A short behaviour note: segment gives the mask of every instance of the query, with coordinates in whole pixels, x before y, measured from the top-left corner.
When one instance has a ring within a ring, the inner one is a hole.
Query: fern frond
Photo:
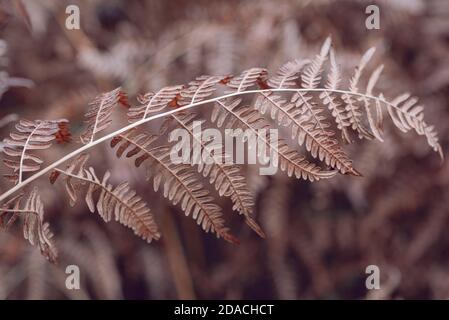
[[[87,128],[80,137],[84,144],[41,170],[41,159],[28,151],[48,149],[53,140],[64,142],[70,139],[66,120],[48,121],[20,121],[10,139],[5,140],[4,153],[13,159],[6,159],[5,164],[14,171],[9,178],[18,183],[0,196],[0,202],[5,200],[35,180],[53,170],[49,179],[54,182],[62,173],[65,177],[65,187],[72,205],[77,201],[77,191],[81,185],[87,185],[85,200],[91,211],[97,210],[106,221],[114,218],[148,241],[159,238],[157,227],[148,208],[126,182],[114,187],[108,183],[109,172],[100,180],[92,168],[86,169],[87,156],[81,154],[101,143],[112,139],[111,147],[117,146],[116,156],[134,157],[137,168],[144,162],[150,164],[154,190],[163,189],[163,195],[175,205],[179,204],[186,215],[191,215],[203,229],[231,242],[238,242],[225,226],[220,207],[213,203],[213,198],[198,179],[202,178],[189,165],[173,163],[170,156],[173,148],[154,144],[159,137],[138,133],[135,128],[154,119],[170,118],[162,125],[163,130],[172,119],[180,126],[192,132],[192,123],[196,116],[187,112],[197,106],[215,104],[211,119],[219,127],[249,129],[266,148],[257,148],[259,157],[266,151],[280,159],[274,163],[289,175],[311,181],[333,177],[337,170],[324,170],[290,148],[282,138],[273,139],[266,133],[272,126],[262,115],[267,113],[282,126],[291,126],[292,137],[314,157],[343,173],[361,175],[354,168],[350,159],[336,140],[325,113],[328,108],[345,142],[350,142],[351,130],[361,138],[382,140],[383,106],[395,126],[405,132],[413,130],[426,137],[428,144],[443,157],[435,128],[424,121],[423,109],[411,94],[403,94],[391,101],[387,100],[382,93],[372,93],[384,66],[377,67],[368,79],[365,93],[359,89],[363,73],[374,52],[371,48],[363,56],[350,80],[348,89],[339,88],[341,78],[329,37],[324,43],[319,54],[310,62],[296,60],[282,66],[273,78],[268,78],[266,68],[251,68],[236,76],[201,76],[184,86],[166,87],[155,93],[149,93],[139,98],[140,106],[129,108],[128,115],[130,123],[98,138],[94,135],[111,125],[111,114],[117,104],[129,106],[124,93],[119,88],[97,97],[86,114]],[[260,228],[251,218],[253,199],[237,166],[226,163],[227,155],[223,153],[215,154],[216,142],[208,141],[201,144],[202,155],[212,161],[198,164],[199,173],[208,178],[220,195],[232,198],[234,210],[242,214],[253,229],[262,234]],[[10,226],[21,214],[25,214],[25,236],[32,243],[36,243],[51,261],[54,257],[47,224],[42,223],[43,205],[35,188],[22,207],[20,195],[6,202],[0,210],[0,225]],[[257,94],[256,109],[241,103],[242,97]],[[330,61],[330,69],[324,86],[320,86],[324,77],[328,56]],[[75,159],[66,170],[57,169],[60,165],[71,159]],[[220,85],[226,86],[225,92],[213,98]],[[21,179],[24,172],[35,172],[25,180]],[[300,79],[301,87],[296,86]]]
[[[223,150],[220,154],[216,154],[216,150],[217,142],[211,141],[204,141],[193,133],[193,121],[204,123],[205,121],[198,118],[196,114],[190,113],[181,113],[176,115],[171,116],[180,126],[186,130],[195,142],[201,149],[201,153],[191,152],[191,165],[198,165],[198,172],[203,174],[204,177],[209,177],[209,183],[213,185],[218,192],[220,196],[229,197],[233,203],[233,209],[243,215],[248,225],[261,237],[265,237],[264,233],[256,221],[252,218],[253,212],[254,200],[246,185],[245,179],[240,173],[239,166],[228,163],[229,157]],[[221,145],[218,146],[222,150]]]
[[[186,105],[201,101],[213,94],[217,87],[216,85],[222,81],[224,77],[214,76],[208,76],[204,75],[196,78],[185,86],[180,85],[163,88],[156,93],[151,92],[137,98],[142,105],[131,107],[128,112],[128,118],[131,123],[144,119],[149,115],[161,112],[165,109],[171,107],[178,107],[182,105]]]
[[[309,122],[314,124],[315,127],[320,130],[321,134],[325,136],[332,136],[333,132],[327,130],[330,126],[323,114],[324,109],[315,103],[312,96],[306,92],[302,92],[298,90],[292,97],[291,102],[295,104],[296,108],[301,108],[301,113],[309,118]],[[327,59],[331,45],[331,40],[329,36],[323,44],[319,53],[305,70],[301,76],[301,87],[305,89],[316,89],[322,80],[323,67]]]
[[[376,114],[376,118],[375,120],[371,112],[371,100],[365,97],[368,96],[372,96],[372,92],[379,78],[384,66],[380,65],[374,70],[369,79],[367,85],[366,91],[366,95],[367,96],[362,97],[364,104],[365,110],[370,128],[375,138],[383,142],[382,133],[382,123],[383,117],[381,108],[380,103],[377,99],[375,102]]]
[[[296,59],[286,63],[280,67],[275,76],[269,78],[267,82],[270,87],[275,88],[289,88],[296,87],[296,81],[299,77],[299,73],[304,67],[310,63],[310,61],[306,59]]]
[[[267,70],[263,68],[252,68],[242,72],[240,75],[232,78],[228,81],[224,81],[227,86],[232,89],[233,92],[243,92],[248,88],[257,84],[258,81],[263,81],[267,74]]]
[[[303,117],[302,110],[290,103],[285,103],[285,100],[276,100],[268,95],[264,96],[271,106],[271,110],[270,115],[273,120],[277,120],[280,125],[285,126],[291,126],[292,134],[292,138],[297,140],[299,145],[305,144],[307,151],[310,151],[313,157],[325,162],[329,166],[336,168],[343,173],[349,173],[357,176],[361,175],[352,167],[352,162],[335,139],[331,138],[331,134],[327,133],[323,134],[321,130],[316,127],[315,123],[311,121],[309,117]],[[259,111],[263,114],[268,111],[267,103],[259,107]]]
[[[277,143],[278,146],[260,133],[259,129],[268,129],[269,125],[264,118],[260,116],[258,112],[247,106],[240,105],[241,100],[237,99],[230,102],[225,102],[218,100],[216,107],[213,112],[211,120],[216,123],[218,127],[225,125],[226,128],[235,128],[235,126],[250,130],[266,145],[269,150],[276,153],[279,157],[281,170],[286,172],[290,176],[295,175],[298,179],[301,178],[312,181],[322,179],[329,178],[335,175],[336,171],[324,171],[319,167],[314,164],[307,161],[304,156],[299,155],[296,151],[289,148],[281,138]]]
[[[331,39],[329,36],[325,41],[322,46],[319,54],[315,56],[310,65],[309,65],[301,76],[302,84],[302,88],[310,89],[317,88],[320,83],[322,75],[323,70],[323,66],[327,58],[331,45]]]
[[[112,112],[114,108],[119,102],[123,102],[125,96],[120,87],[119,87],[109,92],[105,93],[98,96],[90,103],[90,107],[85,116],[85,122],[87,127],[80,137],[82,143],[86,144],[94,140],[95,134],[105,129],[112,123],[111,116]]]
[[[134,233],[149,243],[154,239],[157,240],[161,237],[158,229],[150,210],[140,196],[136,195],[136,192],[130,189],[128,182],[124,182],[115,187],[108,183],[110,174],[108,170],[100,181],[93,168],[86,169],[85,166],[88,159],[88,155],[82,154],[65,170],[56,169],[57,174],[52,176],[51,183],[55,182],[59,174],[65,175],[65,187],[73,206],[77,200],[77,191],[82,184],[87,184],[87,191],[85,197],[85,201],[92,214],[96,209],[105,222],[111,221],[112,217],[123,225],[132,229]],[[94,201],[97,190],[101,191],[98,198]]]
[[[313,101],[313,97],[297,90],[289,103],[283,98],[270,92],[262,92],[261,96],[255,104],[256,108],[264,115],[271,105],[271,110],[270,115],[273,120],[277,119],[279,123],[286,126],[291,125],[293,121],[301,121],[300,126],[292,126],[292,137],[295,138],[299,127],[307,135],[317,140],[319,144],[326,147],[322,149],[325,155],[328,149],[335,149],[330,152],[338,154],[337,160],[341,159],[342,165],[335,165],[344,173],[353,171],[351,164],[335,140],[330,138],[334,133],[327,129],[330,127],[322,113],[324,109],[316,105]],[[330,39],[328,38],[323,45],[321,51],[306,70],[302,76],[303,86],[314,87],[316,83],[320,83],[323,65],[326,59],[330,46]],[[269,79],[268,83],[281,85],[289,87],[294,86],[297,78],[297,74],[305,65],[304,61],[296,60],[282,66],[273,80]],[[327,164],[332,165],[334,157],[329,153],[328,158],[324,157]],[[306,143],[307,151],[313,150],[312,143]],[[312,156],[318,156],[313,151]],[[323,160],[322,155],[319,160]]]
[[[328,129],[330,125],[327,120],[323,113],[324,112],[324,108],[316,104],[313,100],[312,96],[299,91],[292,96],[291,102],[295,104],[295,107],[300,109],[305,121],[307,119],[309,123],[313,124],[314,128],[318,129],[320,134],[324,136],[333,136],[334,132]]]
[[[136,167],[139,167],[143,162],[147,161],[152,168],[153,178],[153,186],[156,193],[160,188],[162,180],[164,180],[163,193],[165,198],[169,200],[175,205],[180,204],[182,209],[187,216],[191,215],[203,229],[204,231],[214,233],[219,237],[233,243],[238,243],[237,239],[229,233],[229,229],[225,227],[220,207],[212,202],[213,198],[209,194],[202,184],[196,179],[194,174],[189,165],[181,164],[174,164],[170,158],[170,152],[171,148],[168,146],[151,146],[157,140],[157,136],[151,136],[131,130],[115,137],[111,142],[111,147],[118,146],[116,154],[120,158],[126,151],[126,157],[136,157],[135,162]]]
[[[210,96],[216,91],[217,87],[216,85],[222,81],[224,77],[216,76],[211,76],[203,75],[188,83],[187,88],[181,91],[182,104],[191,104],[196,102],[201,101]]]
[[[350,126],[349,118],[346,114],[345,107],[338,101],[336,96],[334,90],[337,90],[339,85],[341,81],[340,70],[338,66],[335,58],[335,54],[333,49],[331,49],[329,54],[330,58],[330,70],[325,88],[330,90],[328,91],[326,90],[319,94],[320,99],[322,99],[324,105],[327,105],[337,125],[337,128],[341,131],[342,137],[345,142],[350,143],[351,140],[348,132],[346,128]]]
[[[53,234],[50,231],[48,223],[43,223],[44,209],[43,203],[38,192],[37,187],[35,187],[29,195],[23,205],[21,204],[24,195],[20,194],[4,204],[0,210],[1,225],[7,228],[15,222],[19,216],[23,216],[23,232],[24,238],[28,240],[30,244],[38,246],[41,252],[49,261],[54,263],[57,257],[57,251],[52,241]],[[11,214],[8,220],[6,215]]]
[[[19,218],[20,214],[19,209],[20,211],[20,206],[21,202],[20,202],[24,195],[23,193],[20,193],[9,200],[2,205],[3,210],[7,209],[11,209],[12,211],[11,212],[5,211],[1,211],[0,209],[0,228],[6,229],[6,230]]]
[[[50,148],[58,133],[61,129],[61,124],[67,124],[68,120],[62,119],[57,121],[37,120],[33,121],[25,120],[20,120],[15,127],[17,131],[10,133],[10,138],[4,139],[4,145],[3,152],[11,158],[3,160],[4,164],[13,170],[12,174],[5,175],[6,178],[16,183],[20,183],[24,172],[31,172],[38,171],[43,161],[41,158],[28,152],[31,150],[44,150]]]
[[[418,99],[412,96],[408,93],[405,93],[392,100],[391,104],[387,104],[387,110],[393,122],[398,129],[404,132],[407,132],[412,129],[419,135],[424,135],[426,138],[428,143],[435,151],[439,153],[441,158],[443,158],[442,150],[438,140],[437,134],[433,126],[427,125],[424,119],[423,107],[418,104]]]
[[[175,86],[171,86],[165,87],[161,89],[156,93],[150,92],[142,96],[138,97],[138,101],[142,104],[138,106],[133,106],[129,109],[127,114],[128,118],[131,123],[144,119],[149,115],[158,112],[162,111],[167,105],[171,101],[179,94],[183,88],[180,84]]]
[[[358,83],[363,71],[367,64],[370,60],[374,53],[375,48],[370,48],[362,57],[358,65],[355,70],[350,82],[349,90],[350,92],[342,95],[342,98],[346,104],[347,117],[351,126],[353,130],[356,130],[360,138],[373,139],[374,137],[365,127],[362,122],[362,118],[363,114],[356,100],[354,95],[350,93],[358,94]]]
[[[244,178],[239,174],[239,170],[237,166],[224,163],[226,154],[218,155],[214,155],[214,150],[212,145],[204,142],[198,137],[193,134],[193,122],[196,118],[196,114],[181,113],[177,115],[173,114],[165,119],[164,123],[161,126],[161,134],[166,132],[170,123],[174,120],[178,125],[185,129],[201,148],[200,158],[204,153],[210,161],[207,165],[200,159],[192,159],[191,164],[198,163],[198,171],[205,177],[210,177],[209,182],[214,185],[220,196],[230,197],[234,204],[233,209],[244,215],[247,223],[252,229],[262,237],[264,237],[264,233],[255,220],[251,217],[254,201],[244,182]],[[216,89],[216,85],[222,81],[223,77],[200,76],[195,80],[190,82],[186,88],[177,92],[182,100],[182,104],[197,101],[201,101],[213,94]],[[168,107],[168,100],[164,105],[162,103],[155,107],[149,105],[149,112],[152,113],[163,110]]]

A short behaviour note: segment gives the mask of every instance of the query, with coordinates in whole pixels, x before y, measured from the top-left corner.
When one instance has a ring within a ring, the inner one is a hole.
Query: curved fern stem
[[[400,110],[398,107],[387,101],[378,97],[349,91],[333,89],[319,88],[308,89],[302,88],[297,89],[293,88],[284,88],[280,89],[263,89],[235,92],[189,104],[166,112],[157,114],[150,117],[139,120],[104,136],[90,142],[75,150],[36,173],[29,177],[25,180],[21,181],[12,188],[5,192],[0,197],[0,202],[21,189],[33,181],[44,175],[58,166],[71,159],[83,152],[97,145],[131,129],[139,126],[152,120],[164,117],[185,110],[198,106],[214,102],[231,97],[249,94],[254,94],[268,92],[331,92],[352,95],[368,99],[375,100],[388,106],[395,109]]]

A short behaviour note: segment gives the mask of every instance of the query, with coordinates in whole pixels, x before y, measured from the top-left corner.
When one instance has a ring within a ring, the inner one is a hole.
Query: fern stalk
[[[172,114],[198,106],[216,102],[231,97],[249,94],[255,94],[269,92],[291,92],[295,93],[304,92],[330,92],[351,95],[373,100],[388,106],[394,109],[401,111],[397,106],[385,100],[375,96],[343,90],[320,88],[312,88],[308,89],[302,88],[297,89],[293,88],[282,88],[278,89],[263,89],[235,92],[189,104],[172,110],[154,115],[137,121],[97,139],[92,141],[77,149],[51,164],[23,181],[21,181],[12,188],[5,192],[0,197],[0,202],[7,198],[30,183],[54,169],[58,166],[71,159],[83,152],[97,145],[131,129],[139,126],[152,120],[168,116]]]

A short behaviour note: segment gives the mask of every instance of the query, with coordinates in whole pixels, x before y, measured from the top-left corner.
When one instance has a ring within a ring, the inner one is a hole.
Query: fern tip
[[[260,225],[253,219],[250,217],[246,217],[245,221],[248,226],[262,238],[265,239],[266,237],[266,236]]]
[[[231,234],[226,232],[227,233],[222,234],[223,239],[228,242],[235,245],[239,245],[240,244],[240,240],[238,238]]]
[[[354,176],[361,177],[363,177],[362,173],[361,173],[354,168],[352,168],[347,172],[350,174]]]

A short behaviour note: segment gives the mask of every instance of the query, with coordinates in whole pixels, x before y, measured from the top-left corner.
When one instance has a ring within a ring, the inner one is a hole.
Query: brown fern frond
[[[23,172],[33,172],[39,170],[43,160],[34,154],[29,153],[30,150],[44,150],[50,148],[53,141],[64,134],[66,141],[69,135],[67,127],[68,120],[63,119],[53,121],[43,120],[37,120],[33,121],[27,120],[20,120],[15,127],[17,131],[10,133],[10,137],[4,140],[5,145],[3,151],[9,158],[3,160],[4,164],[13,170],[12,174],[5,175],[6,178],[16,183],[22,181]]]
[[[188,113],[172,114],[164,120],[160,130],[162,135],[166,132],[171,122],[175,121],[180,126],[187,130],[190,135],[201,146],[201,151],[200,158],[205,155],[211,163],[206,164],[200,159],[192,159],[191,164],[198,163],[198,171],[204,175],[204,177],[210,177],[209,182],[215,185],[216,190],[219,191],[220,196],[230,197],[234,204],[233,209],[244,215],[247,223],[252,229],[262,237],[264,237],[264,233],[255,220],[251,217],[254,201],[244,182],[244,178],[240,176],[238,167],[234,165],[226,164],[226,154],[214,155],[214,148],[210,143],[204,142],[193,134],[193,121],[199,121],[195,114]],[[211,95],[216,89],[217,83],[222,83],[223,77],[200,76],[195,80],[190,82],[189,85],[178,93],[184,104],[192,103],[200,101]],[[170,106],[161,104],[155,107],[150,106],[149,111],[151,113],[161,111]]]
[[[275,76],[269,78],[267,82],[270,87],[279,89],[284,88],[289,88],[296,87],[297,83],[296,82],[300,75],[299,74],[304,67],[310,63],[310,61],[306,59],[302,60],[303,59],[296,59],[286,63],[280,67]]]
[[[30,244],[38,246],[41,252],[49,261],[54,263],[57,257],[57,251],[52,241],[53,234],[51,232],[49,228],[49,224],[43,222],[44,210],[43,203],[37,189],[35,186],[22,206],[23,194],[20,194],[4,204],[0,210],[0,215],[3,227],[7,228],[15,222],[19,216],[23,216],[23,230],[24,238],[28,240]],[[6,215],[11,214],[8,220]]]
[[[196,114],[192,113],[181,113],[176,115],[170,115],[179,125],[188,132],[191,137],[200,147],[200,152],[191,152],[191,165],[198,165],[198,172],[203,174],[204,177],[209,177],[209,182],[214,185],[220,196],[230,197],[233,203],[233,209],[243,215],[247,223],[259,236],[264,237],[264,233],[256,221],[252,218],[253,212],[254,200],[246,185],[245,179],[241,174],[238,165],[231,164],[231,160],[227,154],[222,149],[221,142],[211,141],[204,141],[194,133],[194,122],[203,124],[205,121],[198,118]],[[223,151],[217,154],[217,149]]]
[[[222,76],[211,76],[203,75],[188,83],[187,87],[183,90],[180,93],[182,100],[182,104],[190,104],[201,101],[210,96],[215,92],[217,88],[217,84],[221,82],[225,78]]]
[[[322,132],[309,117],[304,117],[301,109],[290,103],[287,103],[278,96],[273,96],[265,95],[266,103],[259,106],[258,110],[263,114],[268,112],[268,105],[272,106],[270,114],[273,120],[277,120],[280,125],[285,126],[291,126],[292,134],[293,139],[297,138],[298,144],[301,145],[305,144],[306,149],[310,152],[313,157],[317,158],[333,168],[337,168],[342,173],[349,173],[357,176],[361,175],[352,167],[352,162],[335,139],[331,138],[331,134],[325,133],[324,135]]]
[[[353,75],[350,81],[349,89],[350,93],[346,93],[342,95],[342,99],[346,104],[346,114],[352,129],[357,131],[359,138],[373,139],[374,137],[365,127],[362,122],[362,118],[363,114],[358,104],[357,100],[352,93],[358,94],[358,83],[362,75],[362,73],[367,64],[370,60],[374,53],[375,48],[370,48],[362,57],[358,65],[355,70]]]
[[[216,123],[219,128],[225,124],[225,128],[236,128],[236,126],[250,130],[264,143],[271,152],[275,152],[280,160],[281,170],[286,172],[290,177],[294,174],[298,179],[301,178],[312,181],[322,179],[329,178],[335,175],[336,171],[325,171],[314,164],[307,161],[304,156],[299,155],[296,151],[289,148],[282,139],[277,140],[277,145],[268,138],[263,136],[259,130],[266,129],[270,127],[264,118],[256,111],[247,106],[240,105],[241,100],[237,99],[228,103],[219,100],[213,113],[211,120]]]
[[[264,115],[271,105],[271,116],[274,120],[278,118],[279,123],[285,125],[290,125],[291,123],[282,111],[291,110],[296,113],[299,110],[293,110],[293,105],[300,110],[298,114],[302,118],[303,124],[310,123],[314,124],[315,128],[320,131],[321,137],[321,143],[329,145],[336,142],[330,138],[334,133],[327,129],[330,127],[322,113],[324,109],[316,105],[313,101],[313,97],[302,92],[298,91],[293,95],[290,103],[280,96],[269,92],[262,92],[254,106]],[[290,87],[295,86],[295,80],[299,77],[298,74],[307,63],[307,61],[295,60],[282,66],[273,80],[269,79],[268,83],[282,87]],[[319,83],[321,76],[323,63],[325,62],[330,46],[330,39],[327,39],[322,48],[320,55],[317,55],[302,76],[303,80],[303,86],[315,87],[315,82]],[[294,138],[296,134],[294,126],[292,128]],[[276,118],[277,110],[282,110]],[[339,150],[340,153],[344,154],[343,150]],[[337,144],[335,148],[340,148]]]
[[[138,168],[143,162],[147,161],[151,167],[151,171],[153,178],[153,186],[156,193],[160,188],[162,180],[164,180],[163,191],[164,197],[171,201],[175,205],[180,204],[182,209],[187,216],[191,215],[206,232],[212,232],[230,242],[234,243],[238,243],[237,239],[229,233],[229,229],[225,227],[220,207],[212,202],[213,198],[209,194],[202,184],[196,179],[194,174],[189,165],[173,163],[170,158],[171,147],[167,146],[152,146],[158,137],[135,132],[135,130],[131,130],[116,137],[111,141],[111,147],[118,146],[116,154],[119,159],[126,151],[126,157],[136,157],[135,164]]]
[[[100,181],[92,167],[86,169],[85,166],[88,159],[88,155],[84,154],[79,157],[65,170],[56,169],[57,172],[66,176],[65,182],[65,186],[72,205],[76,203],[77,197],[76,190],[80,188],[81,184],[87,184],[87,189],[85,201],[92,214],[96,209],[105,222],[109,222],[114,215],[115,220],[132,229],[134,233],[149,243],[154,239],[157,240],[161,237],[158,229],[150,210],[140,196],[136,195],[136,192],[130,189],[128,182],[124,182],[115,187],[108,182],[110,175],[108,170]],[[98,190],[101,192],[95,201],[95,195]],[[58,177],[53,177],[50,182],[54,183]],[[74,184],[73,179],[76,180]]]
[[[147,206],[125,182],[114,187],[109,182],[109,171],[100,180],[93,169],[86,167],[87,156],[82,153],[109,139],[119,158],[124,154],[128,157],[134,157],[137,168],[144,162],[148,164],[148,178],[152,178],[154,191],[161,189],[165,198],[175,205],[179,204],[184,214],[192,216],[205,231],[214,233],[230,242],[238,242],[223,222],[221,208],[213,202],[213,198],[201,182],[199,173],[208,179],[221,196],[229,197],[233,204],[233,209],[244,216],[248,225],[263,237],[263,233],[252,217],[254,200],[238,167],[230,162],[227,155],[214,140],[203,141],[193,130],[195,120],[205,125],[206,121],[189,112],[197,106],[215,103],[211,119],[215,126],[230,129],[243,129],[257,138],[257,156],[266,158],[267,151],[271,156],[269,160],[288,175],[312,181],[333,177],[338,172],[360,175],[337,140],[330,122],[334,121],[344,141],[351,142],[351,131],[362,138],[383,140],[382,129],[385,107],[394,125],[404,132],[413,131],[426,137],[428,144],[443,156],[435,128],[424,121],[423,109],[411,94],[403,94],[391,101],[387,100],[382,93],[373,93],[383,68],[382,64],[375,69],[367,80],[366,90],[359,89],[363,80],[363,73],[374,52],[372,48],[363,55],[350,80],[348,89],[340,88],[341,75],[329,37],[321,47],[320,53],[311,60],[295,60],[282,66],[272,78],[267,76],[266,68],[251,68],[236,76],[201,76],[185,85],[165,87],[154,93],[149,93],[139,98],[140,105],[131,107],[124,92],[119,88],[99,96],[93,101],[86,115],[87,128],[81,135],[81,141],[85,144],[41,169],[42,159],[28,151],[48,149],[54,139],[59,143],[69,142],[71,137],[67,120],[49,121],[20,121],[11,137],[5,140],[4,151],[9,158],[3,161],[14,172],[6,176],[18,183],[0,196],[0,201],[4,201],[40,177],[51,172],[50,180],[53,184],[61,174],[65,176],[65,188],[73,206],[77,200],[78,189],[86,185],[85,201],[91,211],[97,210],[104,220],[110,221],[113,217],[149,242],[160,237],[156,224]],[[0,210],[0,225],[8,227],[24,214],[25,221],[24,234],[31,243],[38,245],[51,261],[55,258],[48,225],[43,223],[43,205],[35,188],[26,200],[21,194],[6,202]],[[169,145],[155,145],[159,137],[136,132],[136,127],[156,119],[165,119],[160,129],[165,133],[172,123],[189,131],[190,135],[201,148],[198,154],[191,148],[188,152],[193,161],[188,164],[180,164],[172,161],[173,148]],[[282,137],[273,138],[270,131],[274,126],[272,119],[282,126],[291,126],[291,137],[314,158],[337,170],[323,169],[290,147]],[[94,136],[110,126],[113,109],[120,104],[128,108],[129,124],[99,137]],[[255,108],[241,104],[242,99],[251,95],[257,95]],[[58,166],[71,159],[75,159],[66,170],[59,170]],[[26,180],[22,179],[23,172],[34,172]],[[225,88],[218,96],[213,97],[221,85]],[[245,132],[242,136],[244,143],[249,141]],[[198,165],[198,172],[194,171],[190,165]],[[270,114],[271,120],[263,118],[266,113]],[[328,57],[330,66],[328,73],[326,64]]]
[[[191,81],[185,86],[165,87],[156,94],[148,94],[139,100],[146,106],[133,107],[128,114],[131,121],[139,118],[141,119],[145,117],[141,114],[147,115],[162,111],[166,108],[176,108],[180,106],[191,104],[201,101],[210,96],[217,90],[217,84],[221,83],[226,77],[202,75]]]
[[[128,113],[128,118],[130,122],[135,122],[141,120],[145,118],[149,115],[158,112],[162,111],[171,101],[177,97],[183,88],[180,84],[175,86],[171,86],[165,87],[161,89],[156,93],[150,92],[142,96],[138,97],[138,101],[142,104],[138,106],[133,106],[129,108]]]
[[[342,137],[345,142],[350,143],[351,140],[348,132],[346,128],[350,126],[349,118],[347,114],[344,106],[338,100],[333,90],[337,90],[339,85],[341,81],[340,70],[337,64],[334,51],[331,49],[329,54],[330,58],[330,63],[331,65],[325,88],[330,90],[329,91],[325,90],[320,95],[320,99],[322,99],[324,105],[327,105],[337,125],[337,128],[341,131]]]
[[[323,114],[324,109],[313,101],[313,97],[309,93],[298,90],[292,97],[291,102],[295,104],[296,108],[301,108],[301,113],[305,116],[307,116],[310,123],[313,123],[316,128],[319,129],[323,136],[331,136],[335,134],[327,128],[331,127]],[[323,44],[320,51],[301,75],[301,87],[305,89],[316,89],[319,85],[322,78],[323,68],[328,56],[331,46],[331,39],[329,36]]]
[[[418,104],[418,99],[412,96],[408,93],[405,93],[392,100],[391,105],[387,103],[387,110],[393,122],[398,129],[404,132],[407,132],[412,129],[419,135],[424,135],[426,138],[428,143],[435,151],[439,153],[441,158],[443,158],[442,150],[438,140],[437,134],[433,126],[427,125],[424,119],[423,107]]]
[[[265,79],[267,74],[267,70],[263,68],[252,68],[242,72],[240,75],[232,78],[228,81],[226,83],[227,86],[233,90],[231,91],[240,92],[244,91],[248,88],[257,84],[258,81]]]
[[[86,144],[94,140],[95,134],[107,128],[112,122],[111,117],[114,107],[116,107],[120,101],[123,101],[124,93],[119,87],[109,92],[105,93],[98,96],[90,103],[89,102],[90,107],[85,116],[85,122],[87,126],[84,132],[80,135],[80,139],[82,143]]]
[[[19,217],[21,212],[17,212],[20,210],[20,206],[21,202],[20,202],[24,195],[24,193],[20,193],[6,202],[2,205],[2,209],[12,209],[13,211],[14,212],[2,211],[0,209],[0,227],[7,230]]]
[[[314,127],[319,131],[321,135],[330,137],[334,135],[333,131],[329,130],[330,125],[327,120],[323,113],[324,112],[324,108],[315,103],[312,96],[299,91],[292,96],[291,102],[295,104],[295,107],[300,109],[304,119],[305,120],[314,125]]]
[[[382,123],[383,117],[381,108],[379,100],[375,100],[376,116],[375,120],[371,112],[371,100],[365,97],[368,96],[372,96],[372,92],[379,78],[384,66],[380,65],[374,70],[369,79],[367,85],[366,91],[366,95],[367,96],[362,97],[364,104],[365,110],[370,128],[375,138],[383,142],[382,131]]]
[[[317,88],[320,83],[322,77],[323,67],[328,55],[331,45],[331,39],[329,36],[325,41],[322,46],[319,54],[315,56],[310,65],[309,65],[301,76],[302,83],[302,87],[309,89]]]
[[[298,90],[291,98],[291,102],[294,103],[296,108],[300,108],[303,119],[308,118],[308,122],[313,124],[321,133],[325,137],[334,135],[334,133],[327,129],[331,126],[326,122],[326,118],[323,114],[324,109],[315,103],[312,96],[306,92]],[[314,58],[301,75],[301,87],[305,89],[313,89],[317,88],[321,81],[324,63],[327,59],[331,44],[331,39],[327,38],[322,46],[319,54]],[[278,71],[278,75],[284,75],[283,81],[280,81],[275,78],[270,83],[275,84],[278,82],[285,82],[286,77],[290,77],[293,81],[298,77],[294,74],[296,70],[300,71],[304,65],[293,62],[289,65],[284,66]],[[272,112],[276,112],[274,108],[281,109],[285,102],[279,97],[267,98],[268,94],[264,93],[265,99],[259,102],[264,103],[268,102],[273,104]],[[263,107],[259,109],[262,113],[265,108]],[[293,85],[296,83],[292,82],[289,84]]]

